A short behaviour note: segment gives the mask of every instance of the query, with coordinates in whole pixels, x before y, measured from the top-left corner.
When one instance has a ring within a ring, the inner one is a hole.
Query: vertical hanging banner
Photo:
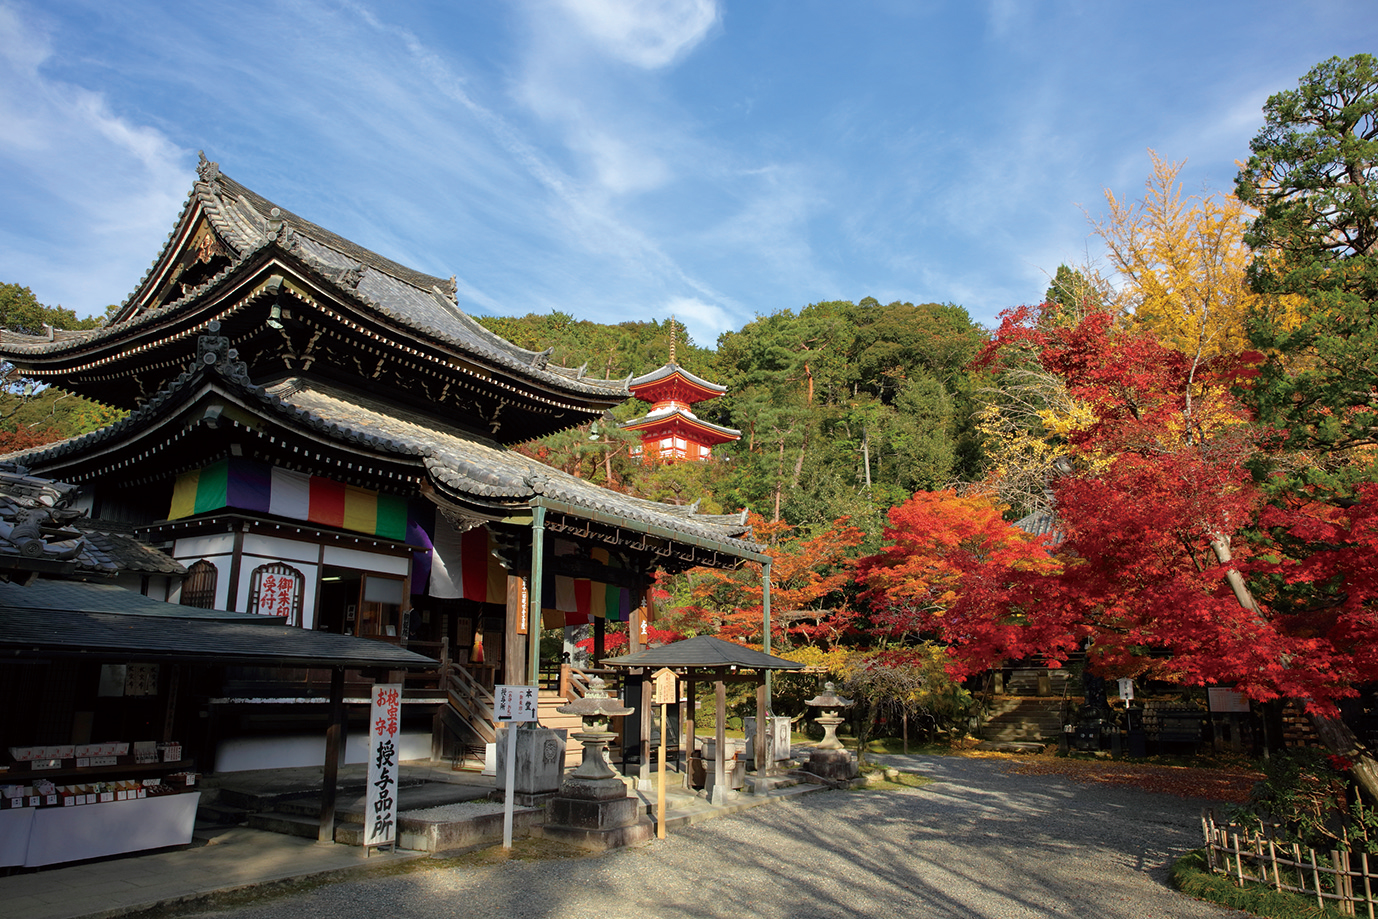
[[[538,688],[534,686],[512,685],[497,685],[494,690],[494,713],[496,722],[508,724],[507,733],[505,801],[504,806],[504,848],[511,849],[515,795],[516,723],[537,722],[538,714]]]
[[[375,684],[371,698],[367,795],[365,811],[364,847],[395,846],[396,833],[398,773],[400,757],[400,720],[401,684]]]

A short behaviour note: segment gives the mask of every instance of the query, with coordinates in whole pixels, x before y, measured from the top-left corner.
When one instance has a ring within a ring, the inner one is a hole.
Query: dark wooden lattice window
[[[189,567],[187,576],[183,583],[181,594],[181,605],[207,609],[213,609],[215,603],[218,572],[214,564],[202,558]]]
[[[262,615],[287,617],[287,625],[300,626],[305,580],[301,571],[281,563],[261,565],[252,572],[249,611]]]

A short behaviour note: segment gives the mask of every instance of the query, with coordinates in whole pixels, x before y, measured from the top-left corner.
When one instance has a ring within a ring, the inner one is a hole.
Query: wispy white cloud
[[[48,75],[61,55],[43,21],[20,7],[0,4],[0,140],[0,166],[11,177],[0,186],[0,209],[11,216],[0,228],[0,266],[9,281],[31,286],[41,301],[65,305],[81,314],[99,313],[109,302],[131,291],[139,279],[132,266],[143,265],[156,253],[190,183],[189,155],[158,129],[115,112],[104,95]]]
[[[685,325],[694,343],[701,347],[714,347],[718,337],[722,332],[737,328],[742,324],[741,317],[716,304],[706,302],[695,297],[672,297],[667,300],[655,312],[656,318],[672,316]]]
[[[619,60],[646,69],[655,69],[667,66],[687,54],[708,35],[720,18],[715,0],[552,0],[550,7],[562,13],[604,52]]]

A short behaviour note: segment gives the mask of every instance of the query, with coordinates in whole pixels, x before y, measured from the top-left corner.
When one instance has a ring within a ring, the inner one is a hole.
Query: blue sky
[[[832,298],[956,302],[988,326],[1002,309],[1039,299],[1058,263],[1080,264],[1098,255],[1084,212],[1102,213],[1104,188],[1137,197],[1150,170],[1148,147],[1170,160],[1187,159],[1187,192],[1228,189],[1267,99],[1328,56],[1378,51],[1378,19],[1371,0],[1132,2],[824,0],[297,0],[163,3],[0,0],[0,281],[29,285],[41,301],[90,315],[130,293],[157,252],[191,187],[199,149],[240,182],[298,214],[411,267],[459,280],[461,305],[478,315],[559,311],[601,322],[678,316],[703,346],[756,316]]]

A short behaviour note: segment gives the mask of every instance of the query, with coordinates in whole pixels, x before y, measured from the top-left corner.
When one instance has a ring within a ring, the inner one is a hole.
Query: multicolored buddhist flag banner
[[[542,628],[552,628],[590,624],[595,617],[612,621],[629,621],[632,608],[632,593],[630,589],[587,579],[557,576],[547,578],[542,592]]]
[[[260,513],[399,540],[413,547],[412,592],[442,599],[463,599],[492,604],[506,604],[507,572],[495,556],[489,530],[481,525],[460,533],[430,502],[385,494],[241,458],[230,458],[179,476],[175,484],[168,519],[173,520],[227,508]],[[589,624],[595,618],[628,622],[633,606],[631,590],[582,578],[547,576],[542,587],[543,627]],[[553,540],[552,554],[571,554],[577,551],[576,544]],[[591,559],[606,565],[615,563],[606,550],[595,548]]]
[[[401,541],[408,535],[408,502],[405,498],[347,485],[325,478],[292,471],[245,459],[232,458],[180,475],[175,484],[168,519],[174,520],[225,508],[271,514],[321,525],[351,530]]]
[[[432,539],[433,546],[428,595],[436,598],[473,600],[487,603],[506,604],[506,571],[493,553],[490,534],[486,527],[475,527],[461,533],[437,511]]]

